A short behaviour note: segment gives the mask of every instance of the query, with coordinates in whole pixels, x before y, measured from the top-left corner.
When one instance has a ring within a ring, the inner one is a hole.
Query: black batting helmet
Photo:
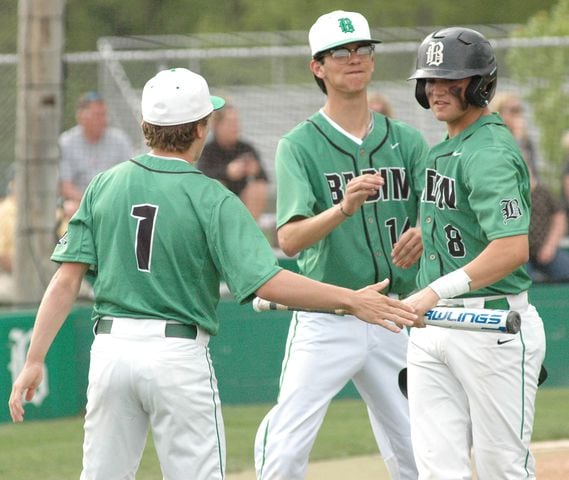
[[[425,89],[426,79],[457,79],[472,78],[465,93],[465,98],[470,104],[480,107],[485,107],[491,100],[495,92],[497,81],[497,68],[496,59],[491,45],[483,35],[474,30],[461,27],[450,27],[435,32],[426,37],[420,46],[418,52],[415,72],[409,79],[417,79],[415,94],[417,101],[426,109],[430,109]]]

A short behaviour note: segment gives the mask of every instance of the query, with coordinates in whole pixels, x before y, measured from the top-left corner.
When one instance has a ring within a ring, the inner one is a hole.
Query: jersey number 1
[[[135,245],[135,251],[138,270],[145,272],[150,272],[152,253],[152,248],[155,224],[158,210],[158,205],[143,204],[141,205],[134,205],[131,210],[131,216],[138,219],[136,232]]]

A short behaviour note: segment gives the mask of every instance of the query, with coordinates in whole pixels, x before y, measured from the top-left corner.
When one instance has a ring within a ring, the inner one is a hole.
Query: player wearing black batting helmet
[[[465,98],[470,104],[480,107],[486,107],[494,95],[497,83],[497,67],[495,55],[489,42],[478,32],[471,29],[460,27],[452,27],[436,31],[427,37],[419,47],[415,72],[409,79],[417,79],[416,85],[415,96],[420,105],[426,109],[430,108],[425,90],[426,78],[453,79],[473,78],[465,92]]]
[[[506,337],[500,334],[447,331],[430,326],[411,329],[407,359],[407,383],[413,451],[420,478],[447,479],[472,478],[472,457],[479,480],[499,480],[535,479],[535,462],[530,449],[540,368],[545,354],[545,337],[542,319],[527,297],[531,282],[524,265],[529,257],[528,234],[531,215],[531,196],[528,169],[517,143],[502,118],[487,107],[496,89],[497,63],[490,43],[478,32],[463,27],[449,27],[429,34],[418,48],[416,70],[411,79],[416,80],[416,99],[437,121],[445,123],[447,136],[431,148],[426,158],[420,212],[423,251],[417,277],[418,290],[406,299],[420,314],[436,306],[511,310],[519,313],[522,327],[517,334]]]

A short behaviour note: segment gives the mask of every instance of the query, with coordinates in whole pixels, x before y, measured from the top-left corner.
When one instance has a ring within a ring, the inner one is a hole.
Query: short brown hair
[[[318,77],[313,73],[313,77],[320,90],[326,95],[327,95],[327,89],[324,80]],[[325,51],[319,53],[312,58],[323,65],[326,54],[329,51]]]
[[[145,142],[148,147],[170,152],[177,152],[181,153],[187,151],[191,146],[195,139],[196,130],[198,124],[206,125],[209,119],[210,115],[194,122],[184,124],[169,126],[159,126],[142,121],[142,130],[145,138]]]

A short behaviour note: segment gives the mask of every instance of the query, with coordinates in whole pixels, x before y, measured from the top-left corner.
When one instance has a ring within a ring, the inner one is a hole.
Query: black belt
[[[195,339],[197,336],[197,329],[196,325],[183,324],[177,323],[167,323],[165,326],[165,337],[178,338]],[[112,329],[113,319],[102,318],[98,320],[95,329],[95,334],[110,334]]]

